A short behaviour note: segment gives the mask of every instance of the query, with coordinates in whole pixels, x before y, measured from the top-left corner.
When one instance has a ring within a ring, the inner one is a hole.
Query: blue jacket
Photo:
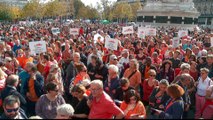
[[[25,88],[24,90],[24,86],[26,86],[27,82],[30,78],[30,74],[27,73],[29,72],[23,71],[19,73],[19,77],[21,81],[21,85],[20,92],[25,98],[26,96],[26,92],[27,92]]]
[[[44,94],[44,79],[42,75],[38,72],[36,74],[36,79],[34,84],[35,92],[37,96],[38,97],[39,97]],[[28,79],[27,84],[24,85],[24,90],[26,90],[26,94],[29,90],[29,86],[28,88],[29,81]]]
[[[182,98],[177,98],[179,99],[176,99],[172,105],[166,110],[164,111],[166,112],[161,112],[159,116],[159,118],[164,119],[182,119],[183,114],[184,110],[184,100],[183,102]],[[172,99],[171,99],[165,104],[167,104],[166,107]]]

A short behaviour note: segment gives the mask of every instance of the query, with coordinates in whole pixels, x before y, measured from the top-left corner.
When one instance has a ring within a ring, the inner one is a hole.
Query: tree
[[[12,20],[12,16],[11,13],[10,8],[7,4],[1,3],[0,6],[0,20]]]
[[[110,13],[112,9],[113,5],[113,2],[111,2],[108,0],[101,0],[100,4],[102,8],[102,12],[101,10],[102,15],[102,19],[109,19],[110,17]]]
[[[29,2],[23,7],[22,12],[22,17],[26,18],[29,17],[34,17],[38,18],[43,17],[43,12],[44,14],[43,10],[42,6],[43,7],[39,2],[39,0],[32,0]]]
[[[92,19],[97,18],[99,17],[99,13],[98,10],[91,5],[90,6],[86,6],[79,0],[74,0],[75,17],[79,19],[81,18],[86,19]]]
[[[140,1],[138,0],[137,1],[131,4],[132,11],[133,17],[133,19],[136,19],[137,17],[137,11],[143,8],[142,7],[142,6]]]
[[[20,8],[16,7],[10,7],[11,18],[13,19],[17,19],[21,18],[21,12],[22,12]]]
[[[110,13],[110,18],[113,19],[117,18],[119,22],[119,20],[120,20],[124,21],[123,20],[131,19],[133,18],[132,9],[130,5],[131,4],[129,4],[126,2],[118,2],[120,3],[116,3],[113,7],[113,8]]]
[[[45,5],[45,16],[51,17],[52,16],[65,16],[67,11],[67,7],[63,7],[66,6],[66,3],[62,2],[57,1],[59,0],[53,0],[55,1],[50,2]]]
[[[80,17],[78,16],[82,16],[78,14],[83,14],[81,13],[79,12],[81,8],[81,11],[82,13],[83,10],[82,9],[85,9],[82,7],[86,7],[85,6],[82,2],[81,0],[74,0],[74,11],[75,9],[74,15]]]

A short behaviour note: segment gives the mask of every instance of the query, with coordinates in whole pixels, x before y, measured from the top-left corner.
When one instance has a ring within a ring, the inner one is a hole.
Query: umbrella
[[[101,23],[104,24],[108,24],[111,23],[107,20],[102,20]]]

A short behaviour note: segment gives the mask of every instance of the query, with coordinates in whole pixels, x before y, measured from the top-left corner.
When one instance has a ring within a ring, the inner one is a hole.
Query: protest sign
[[[53,35],[55,35],[60,34],[60,29],[58,28],[52,28],[51,30]]]
[[[73,35],[79,35],[79,28],[70,28],[70,34]]]
[[[118,46],[118,40],[117,39],[107,38],[106,37],[105,44],[105,48],[107,48],[113,50],[117,50]]]
[[[104,37],[97,33],[97,34],[94,35],[94,43],[100,42],[104,43]],[[99,40],[98,42],[98,38],[100,38]]]
[[[178,33],[178,37],[180,38],[186,36],[188,36],[188,31],[186,30],[179,30]]]
[[[133,26],[129,26],[127,27],[123,27],[122,29],[122,33],[125,34],[133,34],[134,32]]]
[[[157,31],[156,28],[146,28],[146,36],[156,36],[157,35]]]
[[[211,37],[211,47],[213,47],[213,37]]]
[[[180,41],[179,37],[174,37],[172,40],[172,47],[175,48],[179,47]]]
[[[47,51],[46,46],[46,45],[45,41],[35,41],[33,42],[29,42],[29,47],[31,51],[31,54],[38,54],[43,53]]]
[[[145,39],[146,32],[146,28],[142,27],[139,27],[138,30],[138,37],[144,39]]]

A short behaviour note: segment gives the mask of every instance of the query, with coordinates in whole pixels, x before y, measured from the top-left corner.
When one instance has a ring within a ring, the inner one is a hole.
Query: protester
[[[68,104],[63,104],[57,107],[57,115],[55,119],[71,119],[74,113],[74,110],[72,106]]]
[[[169,87],[169,83],[166,79],[162,79],[159,83],[159,87],[158,85],[152,92],[149,98],[149,104],[151,108],[159,109],[160,110],[164,110],[164,106],[169,99],[169,97],[167,93],[166,92],[168,85]]]
[[[209,87],[209,86],[213,85],[213,84],[212,80],[208,77],[209,70],[207,68],[203,68],[199,71],[201,71],[201,75],[198,80],[196,86],[197,86],[196,101],[196,109],[195,118],[197,119],[201,117],[201,110],[203,107],[205,103],[205,100],[206,92]]]
[[[201,110],[202,118],[207,119],[212,119],[213,117],[213,100],[212,102],[213,98],[213,85],[212,85],[210,86],[209,86],[208,90],[206,92],[206,97],[205,95],[206,100],[204,105]]]
[[[117,119],[122,119],[124,117],[124,113],[123,112],[120,108],[116,106],[112,99],[111,99],[109,95],[106,94],[103,90],[103,85],[102,81],[98,80],[93,80],[90,85],[91,92],[91,96],[87,102],[87,103],[90,108],[90,113],[88,118],[91,119],[95,119],[99,118],[104,119],[112,119],[114,116]]]
[[[121,79],[120,80],[120,85],[117,89],[116,87],[116,91],[114,97],[115,103],[119,105],[119,107],[121,103],[124,99],[124,97],[127,91],[131,89],[135,89],[134,88],[130,86],[130,83],[128,79],[127,78],[123,78]]]
[[[9,95],[11,96],[7,96],[4,100],[3,105],[4,112],[0,117],[0,119],[28,119],[23,109],[20,108],[20,102],[18,97],[14,95]]]
[[[75,98],[76,97],[78,99],[78,103],[76,105],[74,109],[75,111],[73,116],[71,117],[75,119],[80,119],[78,118],[83,119],[88,118],[89,112],[90,110],[87,104],[88,96],[84,93],[86,92],[86,88],[81,84],[77,84],[77,86],[76,84],[74,88],[73,86],[72,92]]]
[[[124,100],[121,104],[120,107],[124,112],[125,119],[142,119],[146,118],[146,111],[144,106],[142,102],[141,102],[139,97],[135,90],[131,90],[127,91],[125,95]]]
[[[139,90],[141,83],[141,74],[139,70],[139,65],[136,59],[131,59],[129,63],[129,67],[125,72],[123,76],[123,77],[128,78],[130,82],[130,86],[132,86],[139,94],[140,92],[140,88]]]
[[[27,110],[28,116],[32,116],[35,115],[35,107],[36,103],[38,100],[40,96],[44,94],[44,79],[41,75],[37,70],[36,66],[34,64],[29,72],[30,76],[29,80],[28,80],[26,85],[24,87],[25,91],[26,89],[26,93],[25,97],[26,95],[27,105]]]
[[[172,67],[172,62],[168,60],[165,60],[165,62],[164,60],[160,70],[160,73],[157,75],[159,80],[163,79],[167,79],[169,82],[170,84],[174,79],[174,69]]]
[[[158,81],[154,78],[156,77],[156,73],[155,70],[151,69],[150,71],[149,69],[149,78],[144,80],[143,85],[143,95],[142,99],[144,104],[147,105],[148,105],[149,100],[149,96],[150,96],[153,90],[157,85],[158,87]]]
[[[90,79],[89,75],[87,74],[87,70],[86,66],[82,63],[76,66],[78,73],[73,81],[74,86],[75,85],[82,82],[82,81],[86,79]]]
[[[165,107],[165,111],[157,110],[158,109],[153,109],[153,112],[158,115],[159,115],[159,118],[164,119],[182,119],[184,108],[184,103],[181,97],[184,93],[184,92],[183,88],[178,85],[174,84],[170,85],[167,89],[167,93],[171,98],[167,103]]]
[[[119,86],[119,79],[120,81],[118,74],[118,67],[114,65],[110,65],[108,68],[108,74],[109,72],[108,77],[108,78],[104,83],[104,90],[113,100],[116,92],[116,90]]]
[[[59,94],[58,95],[59,90],[59,86],[55,83],[53,82],[51,82],[47,84],[46,87],[47,94],[42,95],[39,99],[36,104],[36,109],[35,107],[36,115],[37,115],[43,118],[44,119],[53,119],[57,116],[57,112],[56,110],[59,105],[65,104],[65,101],[63,97]]]
[[[18,97],[20,102],[20,106],[24,109],[25,108],[26,102],[25,98],[17,91],[17,87],[19,83],[19,77],[17,75],[11,74],[13,75],[8,76],[6,80],[6,87],[2,90],[1,95],[1,99],[4,101],[5,98],[10,95],[13,95]]]

